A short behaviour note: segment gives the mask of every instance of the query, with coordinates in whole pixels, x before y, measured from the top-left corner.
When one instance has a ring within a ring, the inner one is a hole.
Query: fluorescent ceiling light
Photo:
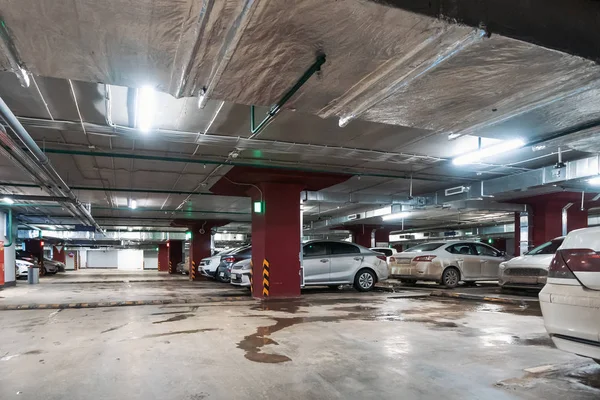
[[[137,99],[137,126],[141,131],[146,132],[150,131],[152,128],[156,111],[156,106],[157,94],[154,88],[150,86],[144,86],[138,90]]]
[[[588,183],[591,185],[596,186],[600,186],[600,176],[588,180]]]
[[[505,141],[501,143],[474,151],[457,157],[453,159],[453,164],[458,165],[474,164],[479,163],[486,158],[501,154],[513,150],[521,148],[526,144],[522,139],[515,139],[513,140]]]
[[[401,219],[408,217],[410,214],[409,212],[399,212],[401,213],[396,213],[382,216],[382,220],[385,221]]]
[[[13,199],[8,197],[5,197],[1,200],[5,203],[10,204],[14,204],[14,200]]]
[[[129,206],[132,209],[136,209],[137,207],[137,201],[135,200],[131,200]]]

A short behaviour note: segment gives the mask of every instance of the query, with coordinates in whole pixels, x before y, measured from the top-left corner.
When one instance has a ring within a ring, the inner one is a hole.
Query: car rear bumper
[[[587,357],[600,358],[600,324],[600,291],[590,291],[578,285],[547,284],[539,295],[541,308],[546,328],[557,348]]]

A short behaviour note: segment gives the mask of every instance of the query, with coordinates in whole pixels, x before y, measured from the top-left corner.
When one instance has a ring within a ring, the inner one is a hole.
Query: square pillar
[[[64,245],[53,245],[52,250],[52,254],[53,258],[51,258],[55,261],[61,262],[66,264],[66,256],[65,252]]]
[[[549,201],[538,203],[532,204],[533,212],[532,225],[533,223],[532,236],[533,246],[538,246],[555,238],[563,235],[563,221],[564,221],[567,233],[575,229],[587,227],[588,221],[587,210],[582,211],[576,203],[567,208],[565,213],[562,212],[568,204]],[[564,214],[566,220],[562,219]]]
[[[201,260],[211,256],[211,248],[212,234],[211,230],[212,226],[205,226],[203,227],[198,225],[191,228],[192,236],[190,242],[190,252],[189,258],[190,262],[189,271],[190,271],[189,276],[190,280],[194,281],[205,280],[207,279],[198,272],[198,267]]]
[[[45,270],[43,267],[43,250],[44,242],[39,239],[26,239],[24,243],[25,243],[25,251],[38,259],[38,265],[40,269],[39,273],[40,276],[45,274]]]
[[[169,270],[169,254],[168,250],[167,243],[162,243],[158,245],[158,271],[161,272],[168,272]]]
[[[298,184],[269,182],[258,184],[260,190],[250,189],[253,204],[262,200],[261,210],[252,209],[252,273],[253,281],[252,293],[255,298],[277,298],[296,297],[300,296],[300,253],[301,249],[300,200],[300,192],[305,186]]]
[[[167,242],[169,263],[169,274],[175,274],[176,272],[177,264],[182,261],[183,257],[183,240],[171,240]]]
[[[349,226],[348,228],[352,233],[353,242],[361,246],[368,248],[373,247],[372,242],[372,236],[373,228],[368,226],[362,225],[356,225],[354,226]]]

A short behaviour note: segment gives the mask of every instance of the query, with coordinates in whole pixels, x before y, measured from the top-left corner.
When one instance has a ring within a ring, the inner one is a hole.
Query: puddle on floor
[[[153,338],[169,336],[180,335],[199,333],[215,331],[219,331],[222,329],[216,328],[205,328],[203,329],[184,330],[180,331],[173,331],[162,333],[155,334],[151,334],[135,338],[131,338],[134,339],[138,339]]]
[[[160,324],[164,323],[173,322],[184,320],[190,317],[192,317],[195,315],[193,314],[179,314],[164,320],[153,322],[153,324]]]

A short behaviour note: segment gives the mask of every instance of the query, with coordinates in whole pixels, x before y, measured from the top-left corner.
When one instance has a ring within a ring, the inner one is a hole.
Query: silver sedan
[[[500,263],[506,260],[504,253],[488,245],[479,242],[457,241],[449,241],[447,242],[434,242],[422,244],[409,249],[390,258],[390,277],[397,278],[406,283],[414,283],[418,280],[425,281],[436,281],[450,288],[456,287],[461,280],[468,283],[484,280],[498,280],[499,267]]]

